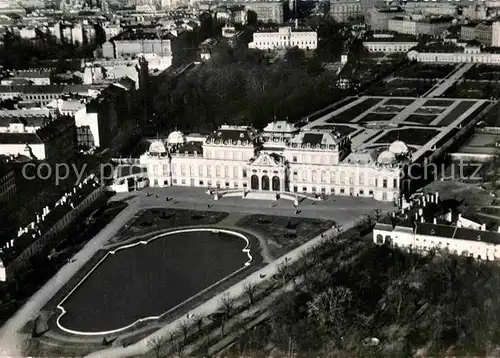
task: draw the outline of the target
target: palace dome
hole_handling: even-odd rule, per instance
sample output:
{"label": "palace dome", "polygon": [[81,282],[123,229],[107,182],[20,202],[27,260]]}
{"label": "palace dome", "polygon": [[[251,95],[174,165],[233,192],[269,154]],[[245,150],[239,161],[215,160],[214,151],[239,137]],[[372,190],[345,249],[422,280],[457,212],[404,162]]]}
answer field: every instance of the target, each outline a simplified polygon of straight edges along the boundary
{"label": "palace dome", "polygon": [[156,140],[152,142],[149,147],[149,153],[154,154],[165,154],[167,151],[164,145],[161,141],[157,140]]}
{"label": "palace dome", "polygon": [[186,139],[183,133],[179,131],[175,131],[171,133],[170,133],[167,139],[167,144],[170,145],[184,144],[186,141]]}
{"label": "palace dome", "polygon": [[400,140],[396,141],[395,141],[390,145],[389,150],[392,153],[396,155],[408,154],[409,150],[406,144],[402,141],[398,141]]}
{"label": "palace dome", "polygon": [[396,157],[394,153],[388,150],[384,151],[378,156],[377,161],[378,163],[385,164],[390,164],[395,162],[396,161]]}

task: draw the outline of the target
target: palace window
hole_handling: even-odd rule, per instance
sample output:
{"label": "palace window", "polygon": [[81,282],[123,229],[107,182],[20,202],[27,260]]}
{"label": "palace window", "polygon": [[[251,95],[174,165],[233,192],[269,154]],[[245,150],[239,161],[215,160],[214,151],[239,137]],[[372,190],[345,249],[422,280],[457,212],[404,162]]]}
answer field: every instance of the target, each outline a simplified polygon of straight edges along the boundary
{"label": "palace window", "polygon": [[335,194],[335,188],[331,188],[330,192],[332,195]]}
{"label": "palace window", "polygon": [[171,169],[173,175],[177,174],[176,173],[176,165],[174,164],[172,164]]}
{"label": "palace window", "polygon": [[340,174],[340,182],[341,184],[345,184],[345,172],[342,171]]}
{"label": "palace window", "polygon": [[303,187],[302,190],[303,192],[307,192],[307,187]]}
{"label": "palace window", "polygon": [[243,178],[247,178],[247,170],[245,169],[243,169]]}
{"label": "palace window", "polygon": [[185,174],[185,165],[183,164],[181,164],[181,175],[184,176]]}
{"label": "palace window", "polygon": [[216,168],[216,176],[218,179],[221,175],[221,167],[217,165]]}
{"label": "palace window", "polygon": [[185,185],[186,183],[187,182],[183,179],[181,182],[181,184]]}
{"label": "palace window", "polygon": [[297,156],[293,156],[292,160],[293,162],[297,162]]}
{"label": "palace window", "polygon": [[396,179],[393,179],[393,186],[394,188],[398,188],[398,179],[394,178]]}
{"label": "palace window", "polygon": [[238,168],[239,167],[235,166],[233,168],[233,178],[238,178]]}
{"label": "palace window", "polygon": [[177,179],[173,179],[173,184],[177,184]]}
{"label": "palace window", "polygon": [[387,194],[388,193],[384,192],[382,194],[382,200],[385,201],[387,200]]}
{"label": "palace window", "polygon": [[199,176],[203,176],[203,165],[199,165],[198,168],[198,174]]}
{"label": "palace window", "polygon": [[343,188],[341,188],[340,191],[341,194],[344,194],[345,193],[345,189]]}
{"label": "palace window", "polygon": [[374,191],[373,193],[373,190],[369,190],[369,195],[373,195]]}
{"label": "palace window", "polygon": [[201,179],[199,182],[200,187],[201,186],[205,185],[204,184],[204,183]]}
{"label": "palace window", "polygon": [[359,183],[360,185],[364,185],[364,173],[360,173],[359,176]]}
{"label": "palace window", "polygon": [[297,193],[298,191],[298,190],[297,186],[294,186],[293,188],[293,192]]}
{"label": "palace window", "polygon": [[359,190],[359,195],[364,195],[364,190],[362,189]]}
{"label": "palace window", "polygon": [[378,187],[378,178],[375,178],[375,187]]}
{"label": "palace window", "polygon": [[385,188],[387,188],[388,182],[387,184],[387,179],[383,179],[383,183],[382,187]]}

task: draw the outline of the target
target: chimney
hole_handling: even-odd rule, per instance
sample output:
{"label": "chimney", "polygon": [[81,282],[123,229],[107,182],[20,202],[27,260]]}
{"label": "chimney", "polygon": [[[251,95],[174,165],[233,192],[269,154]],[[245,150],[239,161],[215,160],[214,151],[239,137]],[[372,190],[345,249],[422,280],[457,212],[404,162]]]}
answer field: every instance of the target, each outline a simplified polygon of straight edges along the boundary
{"label": "chimney", "polygon": [[433,220],[433,224],[437,225],[435,224],[437,224],[437,220],[435,217]]}
{"label": "chimney", "polygon": [[418,218],[418,212],[416,212],[415,215],[415,219],[417,222]]}
{"label": "chimney", "polygon": [[439,199],[439,191],[436,191],[435,194],[436,203],[438,203]]}
{"label": "chimney", "polygon": [[431,202],[431,197],[433,196],[429,193],[428,192],[427,197],[428,201]]}
{"label": "chimney", "polygon": [[424,196],[422,199],[422,206],[424,206],[425,207],[427,203],[426,200],[426,199]]}
{"label": "chimney", "polygon": [[482,224],[481,227],[481,231],[486,231],[486,224]]}
{"label": "chimney", "polygon": [[446,215],[445,219],[449,222],[453,221],[452,220],[452,210],[450,209]]}

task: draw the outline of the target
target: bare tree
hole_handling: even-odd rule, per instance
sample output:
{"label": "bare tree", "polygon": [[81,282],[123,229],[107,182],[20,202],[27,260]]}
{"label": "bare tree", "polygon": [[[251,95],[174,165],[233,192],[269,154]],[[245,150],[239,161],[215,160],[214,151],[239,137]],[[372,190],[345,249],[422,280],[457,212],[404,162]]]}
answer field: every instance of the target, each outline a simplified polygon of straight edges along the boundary
{"label": "bare tree", "polygon": [[204,317],[202,315],[198,315],[193,316],[193,318],[192,318],[196,325],[198,330],[198,333],[201,333],[203,326],[204,321]]}
{"label": "bare tree", "polygon": [[147,344],[148,348],[152,350],[154,353],[155,358],[160,358],[162,353],[162,350],[166,342],[166,338],[158,335],[148,340]]}
{"label": "bare tree", "polygon": [[282,280],[282,285],[284,286],[286,285],[288,269],[289,268],[287,263],[282,263],[278,265],[277,270],[278,271],[276,276],[277,278]]}
{"label": "bare tree", "polygon": [[183,320],[179,325],[179,329],[182,331],[184,342],[185,340],[186,342],[189,329],[189,323],[185,320]]}
{"label": "bare tree", "polygon": [[346,328],[347,322],[346,312],[352,300],[352,291],[348,288],[339,286],[337,287],[331,288],[314,296],[314,297],[308,304],[308,314],[316,323],[321,331],[328,337],[332,337],[336,346],[340,348],[341,346],[343,333]]}
{"label": "bare tree", "polygon": [[249,299],[249,304],[252,305],[254,300],[254,298],[257,288],[257,286],[255,282],[247,282],[244,287],[244,292],[248,295]]}
{"label": "bare tree", "polygon": [[221,298],[220,301],[220,309],[222,312],[221,331],[221,335],[224,336],[224,332],[225,324],[229,318],[233,310],[234,306],[234,299],[230,294],[226,292]]}

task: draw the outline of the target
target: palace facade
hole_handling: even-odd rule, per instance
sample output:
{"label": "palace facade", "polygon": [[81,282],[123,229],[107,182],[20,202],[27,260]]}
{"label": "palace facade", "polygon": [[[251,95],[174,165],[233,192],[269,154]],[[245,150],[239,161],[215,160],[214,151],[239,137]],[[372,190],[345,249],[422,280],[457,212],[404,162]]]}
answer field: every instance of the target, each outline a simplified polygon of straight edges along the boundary
{"label": "palace facade", "polygon": [[[139,158],[140,166],[144,168],[150,187],[183,186],[217,188],[222,191],[241,190],[245,193],[249,191],[263,191],[371,197],[381,201],[396,201],[400,194],[400,177],[405,165],[411,156],[410,150],[402,141],[396,141],[387,148],[358,151],[351,150],[351,141],[349,136],[343,136],[334,131],[309,129],[299,130],[292,124],[282,121],[271,123],[261,132],[249,127],[224,125],[206,137],[187,137],[179,131],[171,133],[165,141],[157,140],[152,143],[148,151]],[[114,185],[127,185],[125,181],[118,179]]]}

